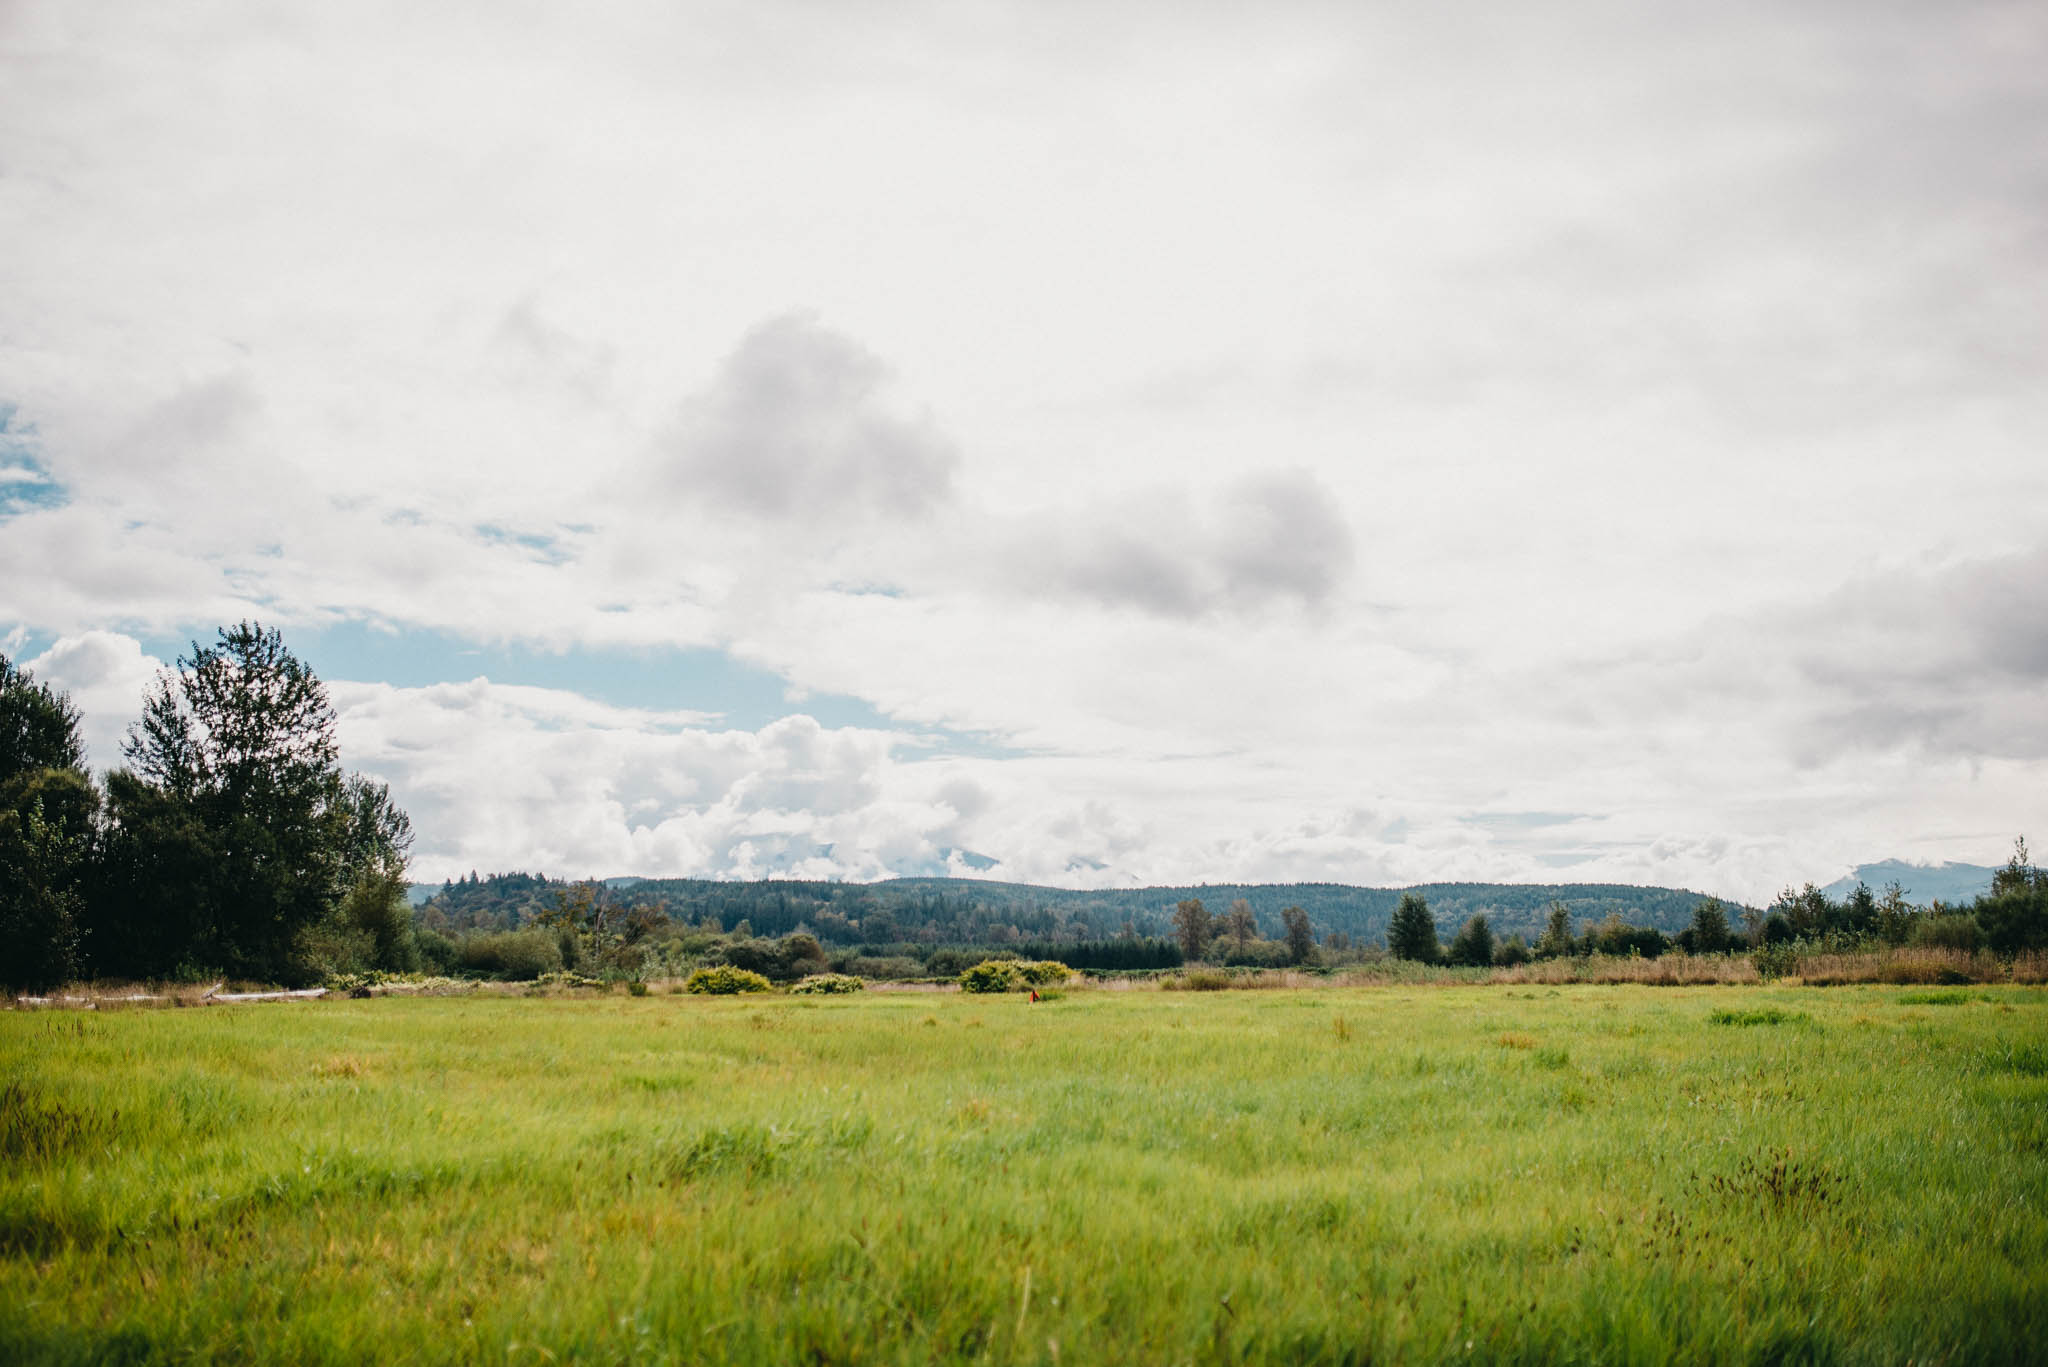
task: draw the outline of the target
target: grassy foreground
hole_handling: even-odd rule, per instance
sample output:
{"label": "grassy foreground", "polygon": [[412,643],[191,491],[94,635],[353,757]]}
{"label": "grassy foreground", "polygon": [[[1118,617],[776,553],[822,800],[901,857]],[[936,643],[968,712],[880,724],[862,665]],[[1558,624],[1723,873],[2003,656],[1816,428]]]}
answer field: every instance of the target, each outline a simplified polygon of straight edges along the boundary
{"label": "grassy foreground", "polygon": [[2037,1361],[2048,1338],[2048,993],[2039,989],[1494,987],[1237,993],[1075,992],[1053,1002],[876,992],[853,998],[408,999],[0,1016],[0,1361],[700,1362]]}

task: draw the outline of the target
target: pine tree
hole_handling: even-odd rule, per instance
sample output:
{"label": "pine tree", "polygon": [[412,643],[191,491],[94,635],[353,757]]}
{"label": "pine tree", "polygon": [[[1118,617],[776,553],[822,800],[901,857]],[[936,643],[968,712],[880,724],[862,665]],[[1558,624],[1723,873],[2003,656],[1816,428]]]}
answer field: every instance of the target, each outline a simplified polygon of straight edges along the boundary
{"label": "pine tree", "polygon": [[1449,963],[1465,966],[1491,966],[1494,955],[1494,937],[1484,914],[1476,914],[1467,921],[1454,941],[1447,956]]}
{"label": "pine tree", "polygon": [[1394,957],[1428,963],[1435,963],[1441,957],[1435,925],[1424,898],[1414,893],[1403,893],[1390,922],[1387,934],[1388,950]]}

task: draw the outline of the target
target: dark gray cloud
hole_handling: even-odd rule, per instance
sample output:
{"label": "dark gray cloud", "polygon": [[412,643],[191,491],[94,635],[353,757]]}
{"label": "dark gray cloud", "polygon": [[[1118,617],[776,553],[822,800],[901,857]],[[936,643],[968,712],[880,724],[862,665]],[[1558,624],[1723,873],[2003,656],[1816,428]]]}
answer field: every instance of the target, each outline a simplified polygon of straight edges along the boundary
{"label": "dark gray cloud", "polygon": [[868,517],[917,518],[949,502],[958,455],[949,440],[924,416],[904,416],[886,403],[889,368],[860,344],[804,315],[786,315],[760,324],[745,336],[705,391],[692,399],[660,450],[661,478],[671,489],[699,497],[723,509],[765,519]]}

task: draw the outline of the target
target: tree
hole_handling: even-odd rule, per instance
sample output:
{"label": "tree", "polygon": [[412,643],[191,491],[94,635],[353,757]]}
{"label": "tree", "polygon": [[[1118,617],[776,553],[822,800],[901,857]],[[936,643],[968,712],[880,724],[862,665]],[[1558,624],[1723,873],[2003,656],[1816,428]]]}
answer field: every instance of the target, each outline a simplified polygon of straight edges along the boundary
{"label": "tree", "polygon": [[1441,957],[1435,924],[1423,896],[1411,892],[1402,894],[1389,925],[1387,940],[1389,951],[1394,957],[1428,963],[1435,963]]}
{"label": "tree", "polygon": [[1232,901],[1224,919],[1224,933],[1241,948],[1257,937],[1258,933],[1256,919],[1247,899],[1239,898]]}
{"label": "tree", "polygon": [[84,772],[84,753],[79,731],[79,714],[64,693],[35,681],[33,676],[0,653],[0,791],[17,778],[49,768]]}
{"label": "tree", "polygon": [[1905,944],[1910,937],[1917,914],[1916,909],[1908,903],[1901,884],[1895,880],[1888,884],[1879,905],[1878,932],[1887,944],[1897,946]]}
{"label": "tree", "polygon": [[1535,947],[1535,954],[1541,958],[1561,957],[1573,953],[1575,942],[1571,913],[1563,901],[1553,901],[1549,910],[1547,924]]}
{"label": "tree", "polygon": [[1730,948],[1733,938],[1723,905],[1718,899],[1710,897],[1702,900],[1695,909],[1691,923],[1680,939],[1686,949],[1693,953],[1722,953]]}
{"label": "tree", "polygon": [[1307,962],[1314,952],[1314,934],[1307,914],[1300,906],[1289,906],[1283,910],[1281,915],[1290,962],[1296,964]]}
{"label": "tree", "polygon": [[2048,948],[2048,872],[2032,866],[2027,843],[2023,837],[2018,840],[2008,864],[1994,874],[1990,892],[1977,900],[1974,911],[1988,947],[2001,956]]}
{"label": "tree", "polygon": [[333,712],[317,676],[285,648],[278,632],[243,621],[160,675],[122,749],[130,767],[109,777],[110,830],[105,877],[93,916],[100,931],[120,946],[108,952],[109,966],[137,974],[214,970],[273,981],[303,981],[334,965],[319,961],[318,947],[383,941],[392,952],[410,924],[396,921],[411,826],[381,786],[345,777],[338,768]]}
{"label": "tree", "polygon": [[0,654],[0,987],[42,989],[78,976],[82,966],[84,888],[99,797],[84,769],[78,713],[64,694],[43,684]]}
{"label": "tree", "polygon": [[1465,966],[1489,966],[1493,963],[1495,944],[1489,924],[1484,914],[1476,914],[1468,920],[1455,939],[1447,955],[1449,963]]}
{"label": "tree", "polygon": [[1187,962],[1199,962],[1213,935],[1212,919],[1200,898],[1190,898],[1177,903],[1173,919],[1175,933]]}

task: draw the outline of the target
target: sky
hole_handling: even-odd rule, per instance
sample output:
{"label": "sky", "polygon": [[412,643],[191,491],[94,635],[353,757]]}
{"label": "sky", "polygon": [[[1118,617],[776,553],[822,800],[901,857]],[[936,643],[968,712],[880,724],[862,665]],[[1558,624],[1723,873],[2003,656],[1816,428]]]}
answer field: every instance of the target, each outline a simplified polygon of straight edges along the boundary
{"label": "sky", "polygon": [[330,688],[344,764],[389,783],[416,823],[415,878],[516,869],[562,875],[873,878],[938,872],[1075,886],[1244,881],[1628,881],[1754,900],[1872,859],[2001,863],[2016,834],[2048,831],[2048,10],[2036,3],[1202,3],[1198,0],[327,4],[0,0],[0,649],[80,705],[94,765],[111,768],[155,672],[244,617],[276,627]]}

